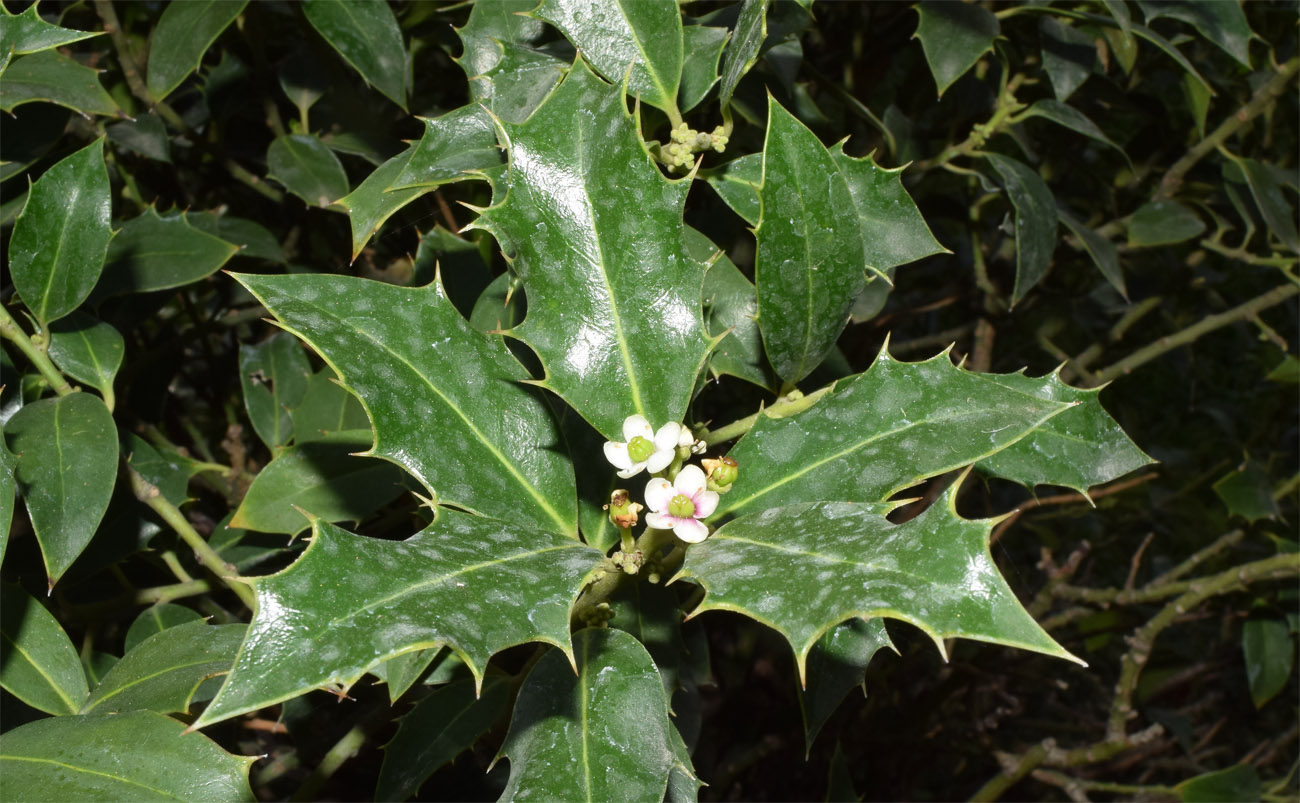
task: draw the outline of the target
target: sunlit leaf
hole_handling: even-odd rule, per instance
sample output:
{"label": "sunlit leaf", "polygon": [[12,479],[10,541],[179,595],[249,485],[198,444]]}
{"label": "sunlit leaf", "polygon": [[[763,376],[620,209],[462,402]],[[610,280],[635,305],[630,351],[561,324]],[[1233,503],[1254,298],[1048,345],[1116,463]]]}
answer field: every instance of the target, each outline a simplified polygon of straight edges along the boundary
{"label": "sunlit leaf", "polygon": [[155,101],[162,101],[191,73],[197,69],[206,51],[223,31],[242,13],[248,0],[209,0],[205,2],[190,2],[170,3],[164,7],[150,38],[147,78],[147,89]]}
{"label": "sunlit leaf", "polygon": [[85,675],[75,649],[61,625],[47,609],[17,586],[0,585],[0,686],[28,705],[50,714],[61,715],[76,713],[89,692]]}
{"label": "sunlit leaf", "polygon": [[160,713],[187,713],[201,686],[208,679],[225,673],[231,667],[246,630],[245,625],[209,625],[204,620],[180,625],[152,635],[126,653],[104,677],[82,707],[80,713],[116,713],[126,711],[148,710]]}
{"label": "sunlit leaf", "polygon": [[390,7],[384,2],[349,2],[345,0],[303,0],[303,12],[313,27],[368,83],[405,110],[406,106],[406,85],[407,57],[400,27]]}

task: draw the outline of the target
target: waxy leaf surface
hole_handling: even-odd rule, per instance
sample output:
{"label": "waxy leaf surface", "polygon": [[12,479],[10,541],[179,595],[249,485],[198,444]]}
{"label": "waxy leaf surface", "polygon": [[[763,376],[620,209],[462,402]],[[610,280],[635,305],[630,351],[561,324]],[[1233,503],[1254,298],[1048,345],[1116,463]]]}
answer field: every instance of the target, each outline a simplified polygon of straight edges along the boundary
{"label": "waxy leaf surface", "polygon": [[884,617],[905,620],[926,632],[944,655],[943,639],[959,637],[1012,646],[1077,661],[1049,637],[1026,612],[1000,574],[987,548],[993,520],[967,521],[955,514],[956,485],[927,510],[905,524],[895,525],[884,516],[888,506],[832,502],[806,503],[771,509],[733,520],[688,552],[680,576],[697,581],[708,593],[691,617],[708,610],[729,610],[745,614],[780,631],[794,647],[801,680],[805,680],[808,656],[825,632],[851,617]]}
{"label": "waxy leaf surface", "polygon": [[684,57],[679,106],[683,113],[688,112],[702,101],[718,79],[718,65],[721,54],[729,34],[726,28],[697,25],[688,25],[683,27]]}
{"label": "waxy leaf surface", "polygon": [[267,152],[268,176],[279,182],[309,205],[327,207],[348,194],[349,188],[347,176],[339,159],[317,136],[309,134],[293,134],[280,137],[273,141]]}
{"label": "waxy leaf surface", "polygon": [[226,673],[232,665],[246,630],[244,624],[210,625],[203,621],[195,621],[154,634],[130,650],[109,671],[82,707],[80,713],[116,713],[125,711],[148,710],[160,713],[188,713],[196,692],[205,680]]}
{"label": "waxy leaf surface", "polygon": [[15,55],[22,55],[55,48],[100,35],[105,32],[83,31],[64,28],[45,21],[38,13],[36,2],[21,13],[14,16],[0,6],[0,53],[11,53]]}
{"label": "waxy leaf surface", "polygon": [[828,630],[817,641],[806,659],[806,682],[799,694],[805,733],[806,757],[822,727],[851,689],[861,687],[865,693],[865,672],[873,656],[882,648],[895,649],[886,630],[883,618],[869,618],[856,617],[843,622]]}
{"label": "waxy leaf surface", "polygon": [[1241,5],[1234,3],[1207,3],[1190,0],[1138,0],[1138,5],[1148,23],[1160,17],[1175,19],[1191,25],[1206,38],[1218,46],[1248,69],[1252,66],[1248,47],[1251,39],[1257,38],[1251,30]]}
{"label": "waxy leaf surface", "polygon": [[558,394],[608,439],[621,440],[622,421],[631,414],[640,413],[656,426],[681,420],[709,348],[699,307],[704,268],[688,255],[684,246],[682,211],[689,182],[665,179],[644,149],[618,87],[604,83],[578,61],[553,95],[523,125],[502,124],[509,160],[505,201],[484,211],[475,225],[490,230],[515,257],[513,265],[527,292],[528,311],[524,323],[510,332],[536,350],[547,371],[543,385]]}
{"label": "waxy leaf surface", "polygon": [[1075,388],[1061,382],[1055,373],[1039,378],[1031,378],[1021,373],[1009,374],[986,374],[982,376],[1005,387],[1043,398],[1075,404],[1025,437],[981,462],[979,469],[1030,487],[1040,484],[1060,485],[1084,493],[1093,486],[1113,480],[1154,461],[1138,448],[1101,405],[1099,399],[1100,389],[1088,390]]}
{"label": "waxy leaf surface", "polygon": [[741,77],[755,64],[760,49],[766,37],[766,15],[768,0],[744,0],[733,35],[728,46],[721,79],[719,97],[722,107],[728,106]]}
{"label": "waxy leaf surface", "polygon": [[1013,305],[1019,302],[1031,288],[1044,277],[1051,263],[1051,257],[1056,245],[1057,219],[1058,215],[1054,198],[1050,190],[1037,172],[1020,162],[991,152],[984,156],[998,173],[1015,211],[1015,237],[1017,260],[1016,276],[1011,301]]}
{"label": "waxy leaf surface", "polygon": [[103,154],[102,138],[50,167],[32,187],[22,212],[15,221],[8,254],[10,272],[19,296],[39,322],[44,324],[68,314],[87,298],[100,275],[112,232],[109,225],[110,189]]}
{"label": "waxy leaf surface", "polygon": [[9,449],[17,456],[16,484],[25,502],[37,541],[40,545],[49,582],[53,585],[89,543],[108,507],[118,469],[118,439],[112,416],[99,398],[87,393],[74,393],[67,396],[42,400],[26,405],[5,424],[4,433]]}
{"label": "waxy leaf surface", "polygon": [[1057,207],[1058,218],[1078,239],[1106,280],[1124,297],[1128,298],[1125,280],[1118,260],[1118,250],[1112,242],[1084,224],[1063,208]]}
{"label": "waxy leaf surface", "polygon": [[[14,728],[0,736],[0,768],[6,800],[21,801],[82,800],[181,800],[212,803],[255,800],[248,782],[249,768],[257,757],[232,755],[200,732],[185,733],[185,724],[155,712],[140,711],[121,714],[69,716],[44,719]],[[121,745],[124,749],[105,749],[109,745]]]}
{"label": "waxy leaf surface", "polygon": [[675,110],[683,65],[683,33],[680,12],[676,3],[662,0],[606,0],[597,4],[582,0],[544,0],[533,14],[560,29],[599,73],[615,85],[622,85],[626,75],[629,95],[639,96],[641,101],[664,110]]}
{"label": "waxy leaf surface", "polygon": [[858,216],[846,181],[830,154],[816,136],[769,95],[768,128],[763,154],[763,178],[759,190],[761,217],[757,230],[756,279],[760,325],[767,354],[777,374],[791,383],[808,375],[830,351],[848,319],[848,311],[864,284],[864,257]]}
{"label": "waxy leaf surface", "polygon": [[85,675],[76,650],[58,621],[44,606],[17,586],[0,585],[0,686],[30,706],[55,716],[76,713],[89,692]]}
{"label": "waxy leaf surface", "polygon": [[762,153],[743,156],[726,163],[707,176],[707,181],[732,210],[752,226],[757,226],[761,215],[758,188],[762,181]]}
{"label": "waxy leaf surface", "polygon": [[474,177],[466,172],[484,170],[501,163],[503,159],[491,117],[477,104],[473,104],[424,121],[426,130],[404,167],[390,183],[393,192],[420,186],[431,189],[449,182]]}
{"label": "waxy leaf surface", "polygon": [[676,761],[668,716],[668,704],[653,659],[635,638],[619,630],[588,628],[573,636],[578,674],[561,651],[551,651],[536,664],[520,689],[508,734],[499,754],[510,759],[510,778],[499,800],[510,801],[534,798],[596,801],[609,800],[662,800],[670,770]]}
{"label": "waxy leaf surface", "polygon": [[201,2],[171,3],[164,7],[150,38],[147,78],[147,89],[155,101],[162,101],[191,73],[198,68],[205,52],[217,38],[242,12],[247,4],[247,0],[206,0]]}
{"label": "waxy leaf surface", "polygon": [[757,291],[753,284],[706,236],[694,229],[687,229],[687,246],[693,256],[702,262],[712,260],[705,278],[703,296],[710,335],[723,338],[709,358],[709,369],[715,375],[729,374],[774,391],[777,383],[763,354],[762,338],[756,319],[758,311]]}
{"label": "waxy leaf surface", "polygon": [[203,616],[192,609],[178,604],[165,603],[152,606],[138,615],[129,627],[124,640],[123,653],[129,652],[136,646],[151,636],[177,626],[203,620]]}
{"label": "waxy leaf surface", "polygon": [[101,390],[110,390],[123,357],[125,345],[121,334],[111,325],[80,312],[74,312],[68,316],[54,323],[49,329],[49,356],[62,371],[74,379]]}
{"label": "waxy leaf surface", "polygon": [[308,20],[317,31],[367,82],[404,109],[406,105],[406,52],[397,20],[386,2],[349,2],[345,0],[304,0],[303,11]]}
{"label": "waxy leaf surface", "polygon": [[239,250],[238,246],[192,226],[184,214],[159,216],[153,208],[124,224],[109,246],[102,280],[95,290],[96,299],[119,293],[149,292],[182,286],[206,277],[217,271]]}
{"label": "waxy leaf surface", "polygon": [[14,59],[0,74],[0,109],[11,113],[15,107],[31,102],[46,101],[68,108],[87,116],[95,114],[109,116],[120,115],[120,109],[99,82],[98,72],[53,50],[49,50]]}
{"label": "waxy leaf surface", "polygon": [[977,5],[930,0],[916,5],[919,19],[915,37],[920,40],[925,57],[936,83],[939,97],[984,54],[992,50],[994,41],[1001,31],[998,20],[991,11]]}
{"label": "waxy leaf surface", "polygon": [[532,523],[547,530],[576,535],[576,496],[572,463],[566,458],[551,411],[537,393],[519,382],[530,377],[499,336],[478,333],[460,316],[438,283],[421,288],[401,288],[374,281],[338,276],[236,276],[289,329],[318,351],[368,410],[377,436],[371,455],[389,458],[405,468],[443,501],[517,523]]}
{"label": "waxy leaf surface", "polygon": [[495,2],[474,4],[466,24],[456,31],[464,48],[458,62],[469,80],[471,99],[482,103],[503,120],[516,123],[523,122],[548,94],[564,73],[570,61],[534,46],[549,28],[540,20],[523,15],[537,8],[537,0],[495,0]]}
{"label": "waxy leaf surface", "polygon": [[390,216],[429,190],[420,188],[415,188],[387,191],[405,168],[415,150],[413,146],[387,160],[377,168],[352,191],[338,200],[338,205],[344,208],[349,216],[352,238],[352,260],[356,259],[370,239]]}
{"label": "waxy leaf surface", "polygon": [[290,409],[294,439],[297,444],[326,439],[336,432],[347,430],[370,430],[370,421],[358,399],[337,382],[331,369],[326,368],[310,376],[306,389],[297,405]]}
{"label": "waxy leaf surface", "polygon": [[807,410],[780,420],[762,414],[751,430],[729,453],[740,465],[740,476],[729,493],[723,496],[714,518],[736,511],[759,511],[776,506],[815,501],[879,502],[920,480],[979,461],[1011,445],[1069,408],[1067,404],[1004,386],[986,377],[955,368],[946,353],[920,363],[898,363],[883,350],[868,372],[845,379]]}
{"label": "waxy leaf surface", "polygon": [[353,535],[328,523],[316,521],[311,542],[302,558],[279,574],[251,579],[259,602],[245,642],[223,689],[198,720],[199,727],[299,695],[314,688],[331,685],[349,686],[373,665],[405,652],[447,643],[459,652],[480,682],[489,656],[506,647],[537,640],[555,645],[561,662],[569,651],[569,607],[601,559],[601,553],[565,535],[443,509],[434,524],[406,541],[388,541]]}

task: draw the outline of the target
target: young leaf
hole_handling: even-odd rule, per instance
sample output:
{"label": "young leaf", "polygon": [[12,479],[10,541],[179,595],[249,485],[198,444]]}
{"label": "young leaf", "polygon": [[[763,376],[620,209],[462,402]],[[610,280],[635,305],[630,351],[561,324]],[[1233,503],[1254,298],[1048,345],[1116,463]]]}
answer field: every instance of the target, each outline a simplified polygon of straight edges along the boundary
{"label": "young leaf", "polygon": [[1256,708],[1261,708],[1284,688],[1291,675],[1295,657],[1295,642],[1285,620],[1278,618],[1253,618],[1243,623],[1241,641],[1250,693]]}
{"label": "young leaf", "polygon": [[690,616],[717,609],[740,612],[781,632],[794,648],[801,682],[807,682],[807,658],[825,631],[855,616],[897,618],[915,625],[931,637],[945,658],[944,638],[959,637],[1001,644],[1076,661],[1033,621],[999,573],[987,548],[993,520],[966,521],[955,511],[956,485],[921,515],[899,526],[885,519],[888,505],[820,502],[773,508],[728,522],[704,542],[689,550],[679,576],[697,581],[709,593]]}
{"label": "young leaf", "polygon": [[723,496],[713,519],[735,512],[756,511],[787,504],[818,501],[879,502],[920,480],[982,460],[1032,433],[1071,405],[1003,386],[984,375],[959,370],[944,353],[922,363],[898,363],[883,350],[870,370],[839,382],[832,391],[801,413],[782,419],[763,415],[729,453],[739,463],[740,475],[729,494]]}
{"label": "young leaf", "polygon": [[1148,247],[1178,243],[1197,237],[1205,230],[1205,224],[1191,209],[1173,201],[1156,201],[1145,204],[1131,215],[1128,226],[1128,238],[1130,247]]}
{"label": "young leaf", "polygon": [[240,376],[245,406],[254,429],[266,445],[272,449],[287,444],[293,436],[293,425],[289,410],[300,403],[306,391],[311,370],[305,354],[294,335],[280,331],[260,344],[240,346]]}
{"label": "young leaf", "polygon": [[197,621],[203,621],[203,616],[192,609],[177,604],[166,603],[152,606],[137,616],[130,626],[124,639],[124,654],[130,652],[136,646],[151,636],[173,627]]}
{"label": "young leaf", "polygon": [[199,280],[216,272],[238,251],[238,247],[192,226],[184,213],[160,217],[155,209],[151,208],[124,225],[109,244],[103,278],[93,293],[98,300],[118,293],[139,293],[179,287]]}
{"label": "young leaf", "polygon": [[423,699],[399,720],[397,732],[384,748],[384,756],[375,793],[376,798],[382,800],[405,800],[413,796],[428,777],[470,747],[508,711],[511,685],[508,678],[495,674],[484,681],[481,693],[476,693],[475,683],[468,679],[451,683]]}
{"label": "young leaf", "polygon": [[1128,161],[1128,158],[1121,147],[1108,137],[1094,122],[1081,112],[1066,104],[1052,99],[1040,99],[1022,113],[1022,117],[1041,117],[1045,119],[1102,143],[1116,150]]}
{"label": "young leaf", "polygon": [[936,83],[939,97],[986,52],[991,52],[994,40],[1000,35],[999,22],[993,13],[980,6],[966,3],[939,2],[931,1],[919,3],[916,8],[919,18],[915,38],[920,39],[925,58]]}
{"label": "young leaf", "polygon": [[9,798],[16,800],[141,800],[143,795],[164,799],[242,802],[255,800],[248,782],[248,771],[258,757],[232,755],[201,733],[188,732],[185,724],[154,712],[138,711],[115,715],[60,716],[31,722],[0,735],[0,769]]}
{"label": "young leaf", "polygon": [[73,378],[102,391],[110,391],[124,354],[124,341],[120,333],[110,325],[83,313],[74,312],[49,326],[49,356],[62,371]]}
{"label": "young leaf", "polygon": [[172,3],[164,7],[151,36],[147,72],[147,89],[155,102],[164,100],[187,76],[198,68],[206,51],[223,31],[243,12],[249,0],[236,0],[232,2],[194,2]]}
{"label": "young leaf", "polygon": [[112,416],[99,398],[85,393],[74,393],[67,396],[41,400],[24,406],[5,424],[4,433],[9,448],[17,457],[16,481],[29,513],[36,539],[40,545],[49,583],[53,585],[91,540],[107,508],[118,470],[118,439]]}
{"label": "young leaf", "polygon": [[755,268],[759,311],[758,320],[767,354],[777,374],[790,383],[806,377],[828,354],[846,323],[852,301],[865,284],[860,223],[847,183],[830,153],[812,133],[769,94],[767,131],[763,154],[763,177],[759,189],[761,220],[755,231],[757,246]]}
{"label": "young leaf", "polygon": [[376,2],[357,3],[344,0],[305,0],[302,7],[306,18],[316,30],[364,80],[402,108],[406,110],[406,91],[407,55],[398,23],[388,3]]}
{"label": "young leaf", "polygon": [[1059,221],[1064,224],[1077,238],[1107,281],[1127,300],[1128,295],[1124,278],[1118,259],[1118,250],[1112,242],[1081,222],[1059,205],[1057,211]]}
{"label": "young leaf", "polygon": [[535,640],[556,645],[558,655],[569,655],[569,607],[603,556],[567,535],[441,509],[434,524],[406,541],[387,541],[353,535],[321,520],[314,523],[312,539],[303,557],[279,574],[250,579],[258,595],[257,609],[237,661],[221,691],[196,722],[197,728],[282,701],[322,686],[351,684],[371,667],[402,653],[446,643],[462,656],[480,685],[489,656],[506,647]]}
{"label": "young leaf", "polygon": [[699,306],[704,269],[687,254],[683,240],[683,206],[689,182],[664,179],[643,146],[619,88],[602,82],[579,60],[549,99],[524,124],[501,123],[510,160],[505,201],[486,210],[471,227],[488,229],[515,256],[513,266],[527,293],[528,315],[511,333],[536,351],[548,373],[541,384],[559,395],[608,439],[620,440],[624,418],[638,412],[656,425],[683,420],[695,381],[709,349]]}
{"label": "young leaf", "polygon": [[1191,25],[1202,35],[1235,59],[1247,69],[1251,68],[1249,44],[1252,39],[1258,38],[1251,30],[1242,8],[1238,3],[1193,2],[1189,0],[1138,0],[1138,4],[1148,24],[1159,17],[1175,19]]}
{"label": "young leaf", "polygon": [[9,269],[16,289],[26,306],[43,326],[71,312],[87,298],[101,274],[110,238],[110,191],[101,138],[50,167],[32,187],[25,206],[15,222],[9,246]]}
{"label": "young leaf", "polygon": [[823,633],[811,650],[807,659],[806,685],[798,691],[805,733],[806,757],[810,752],[814,741],[825,723],[853,687],[861,687],[865,693],[865,672],[873,656],[882,648],[888,648],[897,652],[886,630],[883,618],[854,617],[837,625]]}
{"label": "young leaf", "polygon": [[559,445],[559,434],[550,411],[536,393],[519,382],[529,377],[500,337],[475,332],[452,306],[439,283],[420,288],[404,288],[343,276],[236,276],[282,323],[319,352],[368,409],[376,434],[376,443],[368,455],[386,457],[403,466],[441,500],[511,522],[528,522],[551,531],[576,534],[576,508],[573,467]]}
{"label": "young leaf", "polygon": [[1043,278],[1047,272],[1056,243],[1057,222],[1058,214],[1055,200],[1050,190],[1036,171],[1016,160],[994,153],[989,153],[984,156],[998,173],[1015,210],[1015,220],[1017,267],[1011,301],[1013,305],[1022,300],[1027,292]]}
{"label": "young leaf", "polygon": [[682,113],[688,112],[701,102],[718,80],[718,63],[729,33],[726,28],[697,25],[688,25],[683,27],[684,57],[679,103]]}
{"label": "young leaf", "polygon": [[229,672],[247,628],[241,624],[212,626],[203,621],[194,621],[154,634],[129,651],[111,669],[86,701],[79,713],[117,713],[126,711],[147,710],[159,713],[188,713],[200,686],[208,679]]}
{"label": "young leaf", "polygon": [[766,15],[768,0],[744,0],[736,24],[734,33],[727,48],[719,94],[719,99],[723,108],[728,106],[740,80],[756,63],[760,49],[767,36]]}
{"label": "young leaf", "polygon": [[0,74],[0,110],[8,112],[23,104],[39,101],[47,101],[70,109],[86,116],[94,115],[121,116],[121,110],[99,82],[97,71],[66,57],[53,49],[14,59]]}
{"label": "young leaf", "polygon": [[457,60],[469,80],[471,99],[484,104],[501,119],[513,123],[522,123],[547,96],[565,72],[569,62],[548,51],[533,47],[549,28],[539,20],[524,15],[537,7],[537,0],[495,0],[488,3],[474,3],[465,26],[456,31],[463,44],[463,55]]}
{"label": "young leaf", "polygon": [[551,651],[536,664],[520,689],[509,732],[499,754],[510,759],[510,777],[500,801],[524,800],[531,797],[588,800],[661,800],[664,794],[670,769],[677,762],[672,743],[667,700],[652,658],[635,638],[619,630],[585,628],[574,636],[577,676],[563,652]]}
{"label": "young leaf", "polygon": [[1078,389],[1062,383],[1055,372],[1042,378],[1031,378],[1022,372],[1011,374],[982,374],[986,378],[1007,388],[1043,398],[1074,405],[1020,440],[979,463],[977,468],[1032,488],[1039,484],[1059,485],[1085,493],[1089,488],[1115,479],[1155,461],[1145,454],[1107,413],[1099,401],[1100,388],[1091,390]]}
{"label": "young leaf", "polygon": [[275,179],[308,204],[325,208],[349,193],[347,176],[337,156],[317,136],[310,134],[293,134],[280,137],[273,141],[267,152],[268,177]]}
{"label": "young leaf", "polygon": [[1230,515],[1239,516],[1251,523],[1263,519],[1278,519],[1281,515],[1277,501],[1274,497],[1272,482],[1265,467],[1255,460],[1247,458],[1239,466],[1216,481],[1212,487],[1215,493],[1224,504]]}
{"label": "young leaf", "polygon": [[59,623],[47,609],[17,586],[0,585],[0,686],[30,706],[57,716],[76,713],[89,692],[85,676],[75,648]]}
{"label": "young leaf", "polygon": [[639,0],[609,0],[595,4],[579,0],[544,0],[532,14],[560,29],[599,73],[616,85],[622,85],[626,75],[628,93],[657,108],[675,113],[683,66],[683,30],[680,13],[675,3]]}
{"label": "young leaf", "polygon": [[21,13],[14,15],[0,5],[0,53],[10,52],[14,55],[23,55],[56,48],[101,35],[106,32],[82,31],[64,28],[45,21],[38,13],[36,2]]}
{"label": "young leaf", "polygon": [[329,522],[357,522],[404,492],[403,473],[399,467],[387,461],[355,456],[372,444],[371,431],[367,430],[343,432],[332,438],[286,447],[256,476],[230,522],[231,526],[255,531],[294,534],[306,529],[310,523],[305,513]]}

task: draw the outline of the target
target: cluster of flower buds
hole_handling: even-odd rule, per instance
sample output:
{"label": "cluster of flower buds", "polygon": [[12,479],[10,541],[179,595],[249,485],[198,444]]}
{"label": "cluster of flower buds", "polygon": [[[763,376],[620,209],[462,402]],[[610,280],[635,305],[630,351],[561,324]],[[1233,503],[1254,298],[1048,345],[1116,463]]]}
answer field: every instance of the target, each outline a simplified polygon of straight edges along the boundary
{"label": "cluster of flower buds", "polygon": [[690,128],[687,123],[682,122],[670,132],[670,143],[661,149],[663,158],[670,171],[689,166],[693,160],[694,154],[711,149],[718,153],[723,153],[730,138],[723,126],[716,126],[711,133],[700,132]]}
{"label": "cluster of flower buds", "polygon": [[605,627],[615,617],[615,613],[612,609],[608,602],[601,602],[593,607],[585,611],[580,617],[585,625],[592,627]]}

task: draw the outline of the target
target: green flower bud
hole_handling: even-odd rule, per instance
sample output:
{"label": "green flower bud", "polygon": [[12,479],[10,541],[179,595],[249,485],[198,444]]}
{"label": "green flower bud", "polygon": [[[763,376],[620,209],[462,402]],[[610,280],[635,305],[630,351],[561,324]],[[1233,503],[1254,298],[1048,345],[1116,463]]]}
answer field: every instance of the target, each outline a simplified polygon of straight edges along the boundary
{"label": "green flower bud", "polygon": [[738,462],[733,458],[725,456],[717,459],[705,459],[701,461],[707,473],[709,489],[725,493],[738,477]]}

